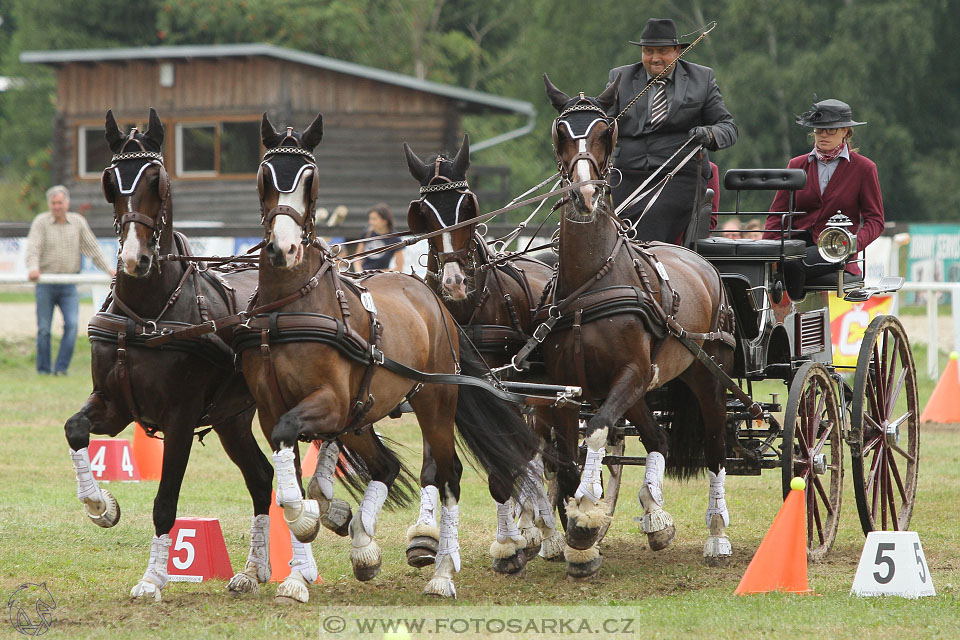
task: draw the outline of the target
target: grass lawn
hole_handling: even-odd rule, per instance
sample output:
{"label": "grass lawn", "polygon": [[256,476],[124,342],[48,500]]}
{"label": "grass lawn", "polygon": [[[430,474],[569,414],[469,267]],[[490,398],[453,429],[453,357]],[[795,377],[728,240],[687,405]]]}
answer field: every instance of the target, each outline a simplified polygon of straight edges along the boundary
{"label": "grass lawn", "polygon": [[[911,528],[919,533],[938,596],[913,601],[896,598],[858,598],[848,595],[863,544],[848,464],[840,528],[836,543],[826,561],[809,565],[809,582],[816,596],[772,594],[740,598],[732,594],[780,505],[780,472],[775,470],[760,477],[732,477],[726,482],[734,557],[729,567],[717,569],[701,565],[707,485],[705,479],[684,483],[668,480],[663,493],[679,530],[674,545],[654,555],[633,518],[642,515],[636,497],[643,469],[627,469],[615,519],[603,544],[604,566],[593,582],[567,582],[562,564],[533,561],[522,578],[503,579],[489,568],[488,548],[495,528],[495,511],[484,480],[471,469],[466,470],[460,515],[463,568],[457,579],[458,600],[441,602],[419,595],[430,574],[404,564],[405,530],[416,518],[416,509],[383,513],[376,536],[383,550],[383,569],[376,579],[364,584],[353,579],[349,561],[349,541],[322,530],[313,548],[324,584],[312,586],[310,604],[287,607],[274,603],[275,584],[263,585],[260,594],[237,598],[228,595],[223,581],[169,584],[159,605],[132,604],[127,595],[146,567],[153,530],[151,514],[156,482],[109,484],[123,511],[119,525],[105,530],[88,523],[79,502],[61,425],[81,406],[90,390],[88,346],[81,338],[69,377],[38,377],[32,367],[32,340],[0,342],[0,584],[0,598],[5,599],[22,584],[45,582],[57,604],[48,638],[121,638],[317,637],[326,621],[362,605],[377,608],[356,615],[408,618],[421,613],[461,620],[482,615],[529,619],[581,615],[602,638],[615,629],[647,638],[954,638],[960,637],[960,524],[955,506],[960,490],[960,425],[922,427],[919,494]],[[234,569],[244,566],[252,508],[238,471],[228,460],[214,435],[194,448],[180,499],[179,515],[219,518]],[[419,433],[411,417],[379,423],[378,430],[407,445],[403,452],[412,469],[419,469]],[[550,637],[531,633],[519,636],[471,627],[456,637]],[[414,637],[443,637],[461,628],[448,624]],[[382,629],[363,634],[348,630],[331,637],[383,637]],[[20,637],[6,620],[0,623],[0,637]],[[627,455],[642,455],[642,447],[632,438],[627,445]],[[922,404],[932,389],[931,384],[921,387]],[[603,629],[605,619],[628,621]],[[536,605],[543,608],[520,610],[515,605]]]}

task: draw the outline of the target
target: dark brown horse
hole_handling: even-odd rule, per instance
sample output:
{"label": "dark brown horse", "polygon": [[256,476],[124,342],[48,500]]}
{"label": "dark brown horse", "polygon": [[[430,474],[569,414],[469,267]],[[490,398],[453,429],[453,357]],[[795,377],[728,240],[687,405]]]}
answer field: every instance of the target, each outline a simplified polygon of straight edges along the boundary
{"label": "dark brown horse", "polygon": [[[463,328],[489,365],[497,367],[509,364],[512,356],[528,341],[533,328],[533,313],[552,274],[552,269],[538,260],[526,257],[497,262],[484,240],[477,232],[477,224],[472,224],[430,237],[426,281],[442,299],[454,318]],[[478,200],[466,181],[470,156],[468,135],[464,135],[461,147],[452,160],[440,154],[424,163],[405,142],[404,148],[410,173],[420,183],[420,199],[411,202],[408,212],[409,229],[416,233],[435,232],[474,219],[480,214]],[[556,531],[553,510],[543,489],[543,462],[536,456],[527,466],[530,492],[524,492],[519,501],[519,527],[515,520],[513,502],[497,503],[497,535],[491,547],[495,571],[513,574],[538,552],[547,559],[559,559],[563,551],[562,536]],[[422,497],[420,516],[408,533],[408,562],[417,567],[420,558],[429,557],[430,544],[435,537],[434,497],[427,495]]]}
{"label": "dark brown horse", "polygon": [[289,127],[282,133],[275,130],[264,114],[261,136],[266,149],[258,180],[266,243],[261,254],[258,309],[271,309],[250,319],[241,339],[243,372],[257,401],[262,426],[271,434],[278,485],[277,496],[293,533],[305,541],[315,535],[321,507],[314,499],[305,499],[299,481],[297,440],[337,441],[369,469],[370,479],[357,512],[350,521],[351,559],[357,579],[370,580],[380,569],[380,550],[373,538],[379,514],[401,466],[369,426],[392,412],[406,398],[413,408],[435,467],[429,475],[441,501],[440,538],[434,574],[424,590],[428,595],[455,596],[453,577],[460,567],[457,521],[462,467],[455,450],[455,424],[471,452],[490,475],[504,480],[498,488],[502,502],[511,497],[523,464],[531,457],[536,441],[515,410],[477,387],[437,384],[417,373],[482,375],[485,371],[437,296],[417,277],[396,273],[382,273],[358,279],[348,278],[325,243],[315,237],[314,214],[320,177],[312,153],[323,135],[320,115],[301,135]]}
{"label": "dark brown horse", "polygon": [[159,349],[145,346],[145,340],[164,331],[179,329],[236,312],[254,291],[257,272],[250,270],[222,274],[185,261],[159,261],[159,256],[189,254],[187,239],[174,231],[171,190],[162,159],[164,128],[155,110],[151,109],[148,130],[122,135],[111,112],[106,113],[105,134],[114,156],[112,164],[103,173],[103,193],[113,206],[120,247],[118,271],[107,308],[90,321],[93,391],[82,408],[64,424],[78,483],[78,495],[92,521],[102,527],[114,527],[121,515],[116,499],[93,478],[88,451],[90,433],[116,436],[134,420],[164,435],[162,474],[152,512],[155,530],[146,573],[130,592],[134,599],[159,601],[166,583],[171,530],[176,517],[178,497],[196,428],[211,424],[229,457],[241,470],[254,504],[250,551],[245,570],[230,581],[230,589],[250,591],[269,579],[268,512],[273,470],[251,435],[251,421],[256,407],[242,377],[234,366],[234,354],[223,340],[212,336],[171,342]]}
{"label": "dark brown horse", "polygon": [[[608,437],[618,420],[624,415],[638,430],[647,453],[645,478],[638,497],[645,511],[641,525],[653,550],[665,548],[676,535],[672,519],[663,508],[662,484],[664,468],[683,478],[707,468],[711,482],[706,522],[710,532],[704,553],[708,562],[721,562],[732,553],[724,531],[729,519],[724,499],[724,459],[725,393],[722,384],[677,336],[678,332],[690,338],[728,372],[733,364],[732,318],[717,271],[699,255],[675,245],[640,245],[629,242],[624,224],[613,214],[609,186],[586,184],[564,201],[560,226],[558,276],[542,319],[551,318],[553,329],[542,346],[550,381],[583,386],[584,396],[599,408],[586,428],[586,459],[579,479],[563,467],[559,485],[566,500],[568,574],[580,577],[594,573],[602,562],[594,542],[607,514],[602,502],[601,466]],[[544,77],[548,97],[559,113],[553,128],[555,150],[564,182],[607,179],[616,138],[616,121],[606,115],[615,98],[618,80],[596,98],[565,95]],[[572,455],[576,446],[577,416],[573,411],[553,411],[552,424],[557,428],[561,458]],[[672,417],[668,435],[651,412],[647,396],[665,393],[671,398],[665,403]]]}

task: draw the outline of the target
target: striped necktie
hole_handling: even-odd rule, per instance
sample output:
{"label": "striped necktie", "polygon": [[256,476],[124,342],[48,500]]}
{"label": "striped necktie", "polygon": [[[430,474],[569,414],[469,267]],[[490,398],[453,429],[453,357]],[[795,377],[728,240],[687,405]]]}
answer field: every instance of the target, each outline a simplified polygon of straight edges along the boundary
{"label": "striped necktie", "polygon": [[661,80],[655,82],[657,89],[653,100],[650,119],[650,125],[651,129],[656,129],[666,119],[667,113],[667,100],[665,87],[667,82]]}

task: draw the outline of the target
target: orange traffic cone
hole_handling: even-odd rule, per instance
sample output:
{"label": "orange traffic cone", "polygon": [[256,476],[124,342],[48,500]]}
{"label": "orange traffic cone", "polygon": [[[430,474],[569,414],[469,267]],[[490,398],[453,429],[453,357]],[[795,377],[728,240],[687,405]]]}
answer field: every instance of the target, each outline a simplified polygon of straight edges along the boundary
{"label": "orange traffic cone", "polygon": [[805,484],[801,478],[794,478],[788,495],[735,591],[735,595],[781,591],[793,593],[811,593],[808,585],[804,488]]}
{"label": "orange traffic cone", "polygon": [[921,422],[950,423],[956,423],[960,422],[960,383],[960,367],[958,367],[958,352],[951,352],[948,363],[929,400],[920,417]]}
{"label": "orange traffic cone", "polygon": [[149,437],[141,424],[135,423],[133,443],[133,452],[140,475],[141,480],[156,481],[161,480],[164,445],[162,439]]}

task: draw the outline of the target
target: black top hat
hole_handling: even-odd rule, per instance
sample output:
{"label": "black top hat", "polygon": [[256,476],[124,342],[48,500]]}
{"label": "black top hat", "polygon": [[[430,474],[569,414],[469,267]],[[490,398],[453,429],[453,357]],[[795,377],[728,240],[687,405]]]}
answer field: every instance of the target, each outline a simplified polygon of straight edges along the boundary
{"label": "black top hat", "polygon": [[690,43],[682,43],[678,41],[676,26],[673,20],[669,19],[664,19],[650,18],[642,32],[640,41],[630,41],[630,44],[641,46],[650,46],[654,47],[667,46],[679,46],[682,48],[689,46]]}
{"label": "black top hat", "polygon": [[796,122],[803,126],[815,128],[831,128],[859,126],[867,123],[853,120],[851,107],[847,103],[834,99],[827,99],[813,104],[810,110],[797,117]]}

